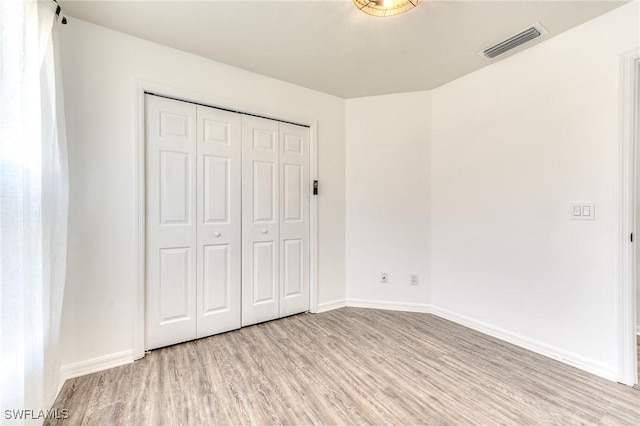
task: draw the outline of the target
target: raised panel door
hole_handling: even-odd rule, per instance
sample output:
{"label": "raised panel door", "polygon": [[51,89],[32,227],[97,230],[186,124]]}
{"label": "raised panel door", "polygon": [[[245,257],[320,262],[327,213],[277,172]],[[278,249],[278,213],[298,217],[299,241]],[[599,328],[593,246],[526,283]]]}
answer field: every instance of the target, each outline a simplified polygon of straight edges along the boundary
{"label": "raised panel door", "polygon": [[146,194],[147,198],[146,219],[146,308],[145,347],[151,349],[190,340],[196,338],[196,194],[195,190],[196,174],[196,107],[188,103],[146,95],[145,145],[146,153]]}
{"label": "raised panel door", "polygon": [[197,337],[203,337],[239,328],[241,324],[241,191],[241,119],[239,114],[198,105],[197,110],[198,133],[197,138],[197,295]]}
{"label": "raised panel door", "polygon": [[309,128],[283,123],[279,123],[279,135],[281,152],[279,157],[280,163],[279,169],[281,176],[279,232],[280,236],[280,271],[281,275],[279,313],[281,317],[303,312],[309,310],[310,244],[310,153]]}
{"label": "raised panel door", "polygon": [[272,120],[243,116],[242,121],[242,221],[242,326],[279,318],[279,281],[280,277],[279,266],[279,190],[279,142],[278,123]]}

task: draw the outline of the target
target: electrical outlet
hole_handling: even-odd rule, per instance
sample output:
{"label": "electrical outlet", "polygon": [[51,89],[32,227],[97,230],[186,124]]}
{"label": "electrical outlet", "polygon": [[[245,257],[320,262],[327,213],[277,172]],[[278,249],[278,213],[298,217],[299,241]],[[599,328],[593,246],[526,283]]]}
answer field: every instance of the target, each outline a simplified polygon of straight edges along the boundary
{"label": "electrical outlet", "polygon": [[413,285],[418,285],[419,283],[419,279],[418,274],[411,274],[410,277],[410,284]]}
{"label": "electrical outlet", "polygon": [[380,282],[385,284],[388,283],[389,278],[389,274],[385,272],[384,271],[381,275]]}

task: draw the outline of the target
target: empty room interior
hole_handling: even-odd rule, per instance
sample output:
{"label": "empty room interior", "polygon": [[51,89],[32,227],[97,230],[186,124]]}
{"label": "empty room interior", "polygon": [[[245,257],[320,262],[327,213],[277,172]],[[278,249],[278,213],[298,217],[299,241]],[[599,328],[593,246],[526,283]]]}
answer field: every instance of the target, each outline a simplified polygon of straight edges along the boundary
{"label": "empty room interior", "polygon": [[201,1],[1,0],[0,5],[0,196],[2,424],[101,425],[299,424],[640,425],[640,278],[635,234],[640,223],[640,142],[640,1],[477,1],[417,0]]}

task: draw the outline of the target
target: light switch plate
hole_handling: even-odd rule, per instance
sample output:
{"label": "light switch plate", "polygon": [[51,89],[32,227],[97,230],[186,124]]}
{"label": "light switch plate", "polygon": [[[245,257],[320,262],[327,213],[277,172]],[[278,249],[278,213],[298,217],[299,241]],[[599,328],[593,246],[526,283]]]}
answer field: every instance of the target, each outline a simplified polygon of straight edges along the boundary
{"label": "light switch plate", "polygon": [[570,203],[570,220],[595,220],[595,203],[581,202],[583,203]]}

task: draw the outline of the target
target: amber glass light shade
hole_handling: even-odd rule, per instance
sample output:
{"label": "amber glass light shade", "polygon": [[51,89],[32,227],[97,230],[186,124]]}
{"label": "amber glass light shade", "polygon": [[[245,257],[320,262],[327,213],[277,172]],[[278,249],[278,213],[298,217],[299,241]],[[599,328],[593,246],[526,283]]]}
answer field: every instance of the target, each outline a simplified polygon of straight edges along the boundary
{"label": "amber glass light shade", "polygon": [[370,15],[380,17],[386,17],[400,14],[412,9],[420,4],[423,0],[353,0],[358,9]]}

